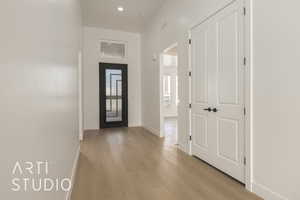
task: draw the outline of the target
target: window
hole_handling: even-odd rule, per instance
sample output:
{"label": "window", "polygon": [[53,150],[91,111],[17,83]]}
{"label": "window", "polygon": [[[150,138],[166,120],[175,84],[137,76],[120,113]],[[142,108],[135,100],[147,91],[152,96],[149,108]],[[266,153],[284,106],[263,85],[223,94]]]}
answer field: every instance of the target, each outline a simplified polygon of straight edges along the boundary
{"label": "window", "polygon": [[179,103],[179,99],[178,88],[178,76],[176,76],[176,84],[175,82],[176,86],[176,105],[177,107]]}
{"label": "window", "polygon": [[166,102],[170,102],[171,100],[171,76],[165,76],[167,75],[163,76],[163,91],[164,101]]}
{"label": "window", "polygon": [[163,65],[166,66],[177,66],[177,61],[178,63],[177,59],[177,56],[167,55],[163,55]]}
{"label": "window", "polygon": [[101,57],[114,58],[125,58],[126,56],[126,44],[121,42],[111,41],[101,41],[100,44],[100,51]]}

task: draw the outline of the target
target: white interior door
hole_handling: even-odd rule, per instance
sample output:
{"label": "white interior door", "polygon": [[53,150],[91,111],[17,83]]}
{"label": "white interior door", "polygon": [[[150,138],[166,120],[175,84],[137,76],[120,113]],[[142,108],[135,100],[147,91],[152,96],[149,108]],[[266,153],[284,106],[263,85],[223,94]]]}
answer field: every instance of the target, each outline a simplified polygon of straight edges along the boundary
{"label": "white interior door", "polygon": [[244,34],[243,30],[244,24],[244,17],[242,1],[236,1],[193,29],[192,33],[192,134],[193,138],[192,143],[192,154],[207,162],[238,180],[244,183],[245,179],[244,152],[244,59]]}

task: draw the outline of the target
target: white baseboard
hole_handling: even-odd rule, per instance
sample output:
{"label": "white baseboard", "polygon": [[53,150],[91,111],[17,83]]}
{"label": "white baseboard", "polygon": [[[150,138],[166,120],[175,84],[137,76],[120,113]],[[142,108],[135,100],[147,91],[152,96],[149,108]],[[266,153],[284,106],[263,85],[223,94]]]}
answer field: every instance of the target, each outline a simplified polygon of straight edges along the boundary
{"label": "white baseboard", "polygon": [[165,115],[164,118],[178,118],[178,115]]}
{"label": "white baseboard", "polygon": [[142,127],[147,130],[152,133],[152,134],[156,136],[161,137],[160,135],[160,131],[151,127],[145,126]]}
{"label": "white baseboard", "polygon": [[128,127],[131,128],[141,127],[141,124],[129,124]]}
{"label": "white baseboard", "polygon": [[263,200],[288,200],[288,198],[286,198],[275,192],[265,186],[262,185],[257,183],[253,183],[252,186],[253,193],[254,193],[263,198],[265,199]]}
{"label": "white baseboard", "polygon": [[82,141],[83,141],[84,135],[84,130],[80,130],[79,133],[79,140]]}
{"label": "white baseboard", "polygon": [[182,144],[178,144],[178,149],[179,149],[185,153],[189,154],[186,149],[186,146]]}
{"label": "white baseboard", "polygon": [[76,153],[73,163],[73,165],[71,175],[71,187],[70,191],[67,192],[66,196],[66,200],[71,200],[71,196],[74,184],[76,172],[77,170],[78,164],[80,153],[80,146],[79,146]]}

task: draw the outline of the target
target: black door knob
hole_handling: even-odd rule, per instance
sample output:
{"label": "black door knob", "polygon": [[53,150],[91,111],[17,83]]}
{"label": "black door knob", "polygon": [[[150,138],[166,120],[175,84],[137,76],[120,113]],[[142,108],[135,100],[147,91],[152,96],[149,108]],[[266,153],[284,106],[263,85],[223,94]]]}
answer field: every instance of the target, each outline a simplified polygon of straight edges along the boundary
{"label": "black door knob", "polygon": [[218,113],[218,109],[216,108],[215,107],[212,111],[216,113],[217,111]]}
{"label": "black door knob", "polygon": [[213,110],[210,108],[205,109],[203,110],[206,111],[211,112]]}

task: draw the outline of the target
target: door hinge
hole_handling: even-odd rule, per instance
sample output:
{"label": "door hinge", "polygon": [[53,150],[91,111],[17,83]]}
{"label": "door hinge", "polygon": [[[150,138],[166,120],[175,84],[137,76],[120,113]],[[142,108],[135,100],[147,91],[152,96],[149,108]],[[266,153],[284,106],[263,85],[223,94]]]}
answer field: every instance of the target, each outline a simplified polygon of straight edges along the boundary
{"label": "door hinge", "polygon": [[244,6],[243,11],[244,16],[246,16],[246,6],[245,8]]}
{"label": "door hinge", "polygon": [[190,134],[189,140],[192,141],[192,136]]}
{"label": "door hinge", "polygon": [[248,65],[247,64],[247,59],[248,58],[244,57],[243,62],[244,66]]}
{"label": "door hinge", "polygon": [[244,163],[245,166],[247,163],[246,157],[245,156],[243,161]]}
{"label": "door hinge", "polygon": [[188,41],[190,45],[192,44],[192,40],[190,38],[189,41]]}
{"label": "door hinge", "polygon": [[189,104],[189,108],[191,109],[192,108],[192,104]]}
{"label": "door hinge", "polygon": [[244,115],[246,115],[246,108],[244,108]]}
{"label": "door hinge", "polygon": [[192,72],[190,70],[189,74],[190,78],[192,76]]}

